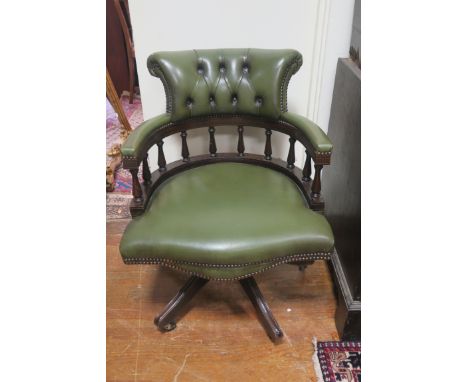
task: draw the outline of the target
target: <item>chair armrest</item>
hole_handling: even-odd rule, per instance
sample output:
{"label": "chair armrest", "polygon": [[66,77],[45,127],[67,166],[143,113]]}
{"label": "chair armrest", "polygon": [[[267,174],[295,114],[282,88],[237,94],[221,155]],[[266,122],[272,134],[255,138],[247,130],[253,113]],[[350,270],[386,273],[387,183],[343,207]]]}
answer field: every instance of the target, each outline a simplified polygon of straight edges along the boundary
{"label": "chair armrest", "polygon": [[122,156],[124,160],[124,165],[126,159],[135,161],[143,155],[143,150],[146,150],[146,142],[155,130],[157,130],[163,126],[169,124],[171,120],[171,114],[165,113],[145,121],[132,131],[125,142],[122,144],[121,149]]}
{"label": "chair armrest", "polygon": [[314,148],[315,151],[321,153],[331,153],[333,146],[327,135],[323,131],[321,128],[310,120],[298,114],[293,113],[289,112],[285,112],[281,115],[280,119],[288,123],[293,125],[303,132]]}

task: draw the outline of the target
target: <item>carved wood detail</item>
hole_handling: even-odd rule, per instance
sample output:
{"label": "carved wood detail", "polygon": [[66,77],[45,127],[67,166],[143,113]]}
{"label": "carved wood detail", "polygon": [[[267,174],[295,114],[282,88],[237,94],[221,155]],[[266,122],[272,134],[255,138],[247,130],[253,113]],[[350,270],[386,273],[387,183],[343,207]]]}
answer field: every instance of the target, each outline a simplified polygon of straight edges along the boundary
{"label": "carved wood detail", "polygon": [[166,170],[166,161],[163,149],[163,144],[165,143],[161,140],[162,141],[157,142],[158,150],[158,161],[159,171],[161,171],[161,172]]}
{"label": "carved wood detail", "polygon": [[210,126],[209,129],[209,137],[210,135],[209,142],[209,151],[211,156],[214,157],[216,156],[217,149],[216,145],[215,136],[215,128],[212,126]]}
{"label": "carved wood detail", "polygon": [[266,135],[266,140],[264,153],[265,155],[265,159],[270,160],[272,159],[272,151],[271,140],[272,130],[270,129],[266,129],[265,133]]}
{"label": "carved wood detail", "polygon": [[184,162],[190,161],[189,160],[189,151],[187,143],[187,134],[186,130],[182,130],[180,134],[182,139],[182,150],[181,154]]}
{"label": "carved wood detail", "polygon": [[244,129],[243,126],[238,126],[238,136],[239,134],[237,149],[239,156],[243,156],[244,155],[245,147],[244,143],[243,134]]}
{"label": "carved wood detail", "polygon": [[[141,185],[135,185],[137,197],[131,205],[131,212],[133,217],[140,215],[144,212],[146,205],[149,197],[160,184],[171,176],[191,168],[218,162],[235,162],[253,164],[274,169],[290,177],[299,187],[311,209],[321,211],[325,208],[321,195],[320,172],[324,165],[330,162],[331,152],[317,152],[308,145],[307,141],[295,127],[287,124],[283,121],[267,123],[261,119],[237,116],[225,117],[216,116],[203,119],[196,118],[166,125],[157,130],[145,140],[144,147],[147,151],[151,146],[151,142],[155,142],[158,147],[158,163],[159,169],[151,174],[151,181],[147,183],[148,176],[144,174],[145,188],[141,194]],[[200,124],[204,121],[210,121],[209,128],[209,154],[197,156],[190,158],[186,139],[188,130],[201,127]],[[214,125],[233,124],[238,120],[238,144],[236,153],[217,153]],[[245,153],[245,146],[243,137],[244,127],[252,120],[252,125],[265,128],[266,138],[264,156]],[[182,160],[173,162],[167,165],[163,149],[163,137],[179,132],[182,138]],[[271,140],[272,130],[288,133],[290,145],[288,154],[287,162],[272,157],[272,149]],[[294,146],[297,139],[306,146],[306,160],[303,170],[298,169],[295,165],[295,157]],[[143,161],[143,171],[146,172],[145,154],[142,160],[137,157],[123,157],[124,167],[138,171],[139,163]],[[314,180],[310,181],[312,159],[316,170]]]}
{"label": "carved wood detail", "polygon": [[135,203],[142,203],[143,201],[143,194],[141,186],[138,177],[138,169],[131,169],[130,172],[132,176],[132,192],[134,199]]}
{"label": "carved wood detail", "polygon": [[315,171],[314,177],[312,185],[312,197],[316,199],[320,197],[321,189],[321,171],[323,167],[323,165],[316,165],[318,164],[314,165]]}
{"label": "carved wood detail", "polygon": [[311,174],[311,157],[310,153],[306,151],[306,158],[305,163],[303,169],[303,175],[302,180],[306,182],[308,182],[312,179],[310,178]]}
{"label": "carved wood detail", "polygon": [[295,158],[295,152],[294,148],[296,140],[295,138],[291,137],[289,138],[290,146],[289,151],[287,159],[287,167],[291,169],[294,168]]}
{"label": "carved wood detail", "polygon": [[247,115],[209,115],[211,116],[195,117],[175,122],[171,122],[153,131],[150,135],[146,137],[140,148],[136,156],[123,156],[123,167],[128,169],[137,167],[144,155],[154,144],[168,136],[186,130],[201,128],[209,126],[224,126],[228,125],[239,126],[250,126],[267,129],[267,140],[265,150],[268,152],[264,155],[268,158],[272,154],[268,154],[271,150],[271,140],[269,143],[269,136],[273,130],[289,135],[304,145],[306,149],[310,152],[315,164],[320,164],[325,165],[330,163],[331,152],[317,152],[310,141],[304,134],[304,133],[293,125],[281,120],[271,120],[260,117],[256,117]]}
{"label": "carved wood detail", "polygon": [[148,154],[147,154],[142,163],[143,163],[143,177],[145,184],[150,184],[151,182],[151,173],[150,168],[148,162]]}

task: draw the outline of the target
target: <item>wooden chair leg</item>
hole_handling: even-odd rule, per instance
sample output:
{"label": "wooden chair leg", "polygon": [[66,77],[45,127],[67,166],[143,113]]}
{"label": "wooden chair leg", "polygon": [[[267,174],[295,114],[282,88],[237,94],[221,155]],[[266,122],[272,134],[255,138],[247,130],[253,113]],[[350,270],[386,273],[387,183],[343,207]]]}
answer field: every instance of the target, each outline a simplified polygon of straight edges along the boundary
{"label": "wooden chair leg", "polygon": [[195,295],[209,280],[195,276],[191,276],[190,278],[171,301],[166,306],[163,311],[154,321],[156,326],[162,331],[170,331],[176,328],[176,318],[187,304]]}
{"label": "wooden chair leg", "polygon": [[271,340],[274,342],[280,339],[283,335],[282,331],[274,317],[261,292],[254,278],[253,277],[249,277],[240,280],[240,283],[253,304],[266,331]]}

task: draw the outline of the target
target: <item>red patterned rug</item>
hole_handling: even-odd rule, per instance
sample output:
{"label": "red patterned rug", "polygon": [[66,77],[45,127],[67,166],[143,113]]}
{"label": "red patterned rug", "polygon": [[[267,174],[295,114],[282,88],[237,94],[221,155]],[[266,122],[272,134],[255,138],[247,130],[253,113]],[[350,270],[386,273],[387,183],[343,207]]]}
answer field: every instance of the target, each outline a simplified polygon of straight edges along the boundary
{"label": "red patterned rug", "polygon": [[[131,186],[132,182],[131,175],[128,170],[124,170],[121,166],[115,171],[115,187],[113,191],[106,194],[106,214],[107,220],[117,219],[130,218],[129,205],[132,199],[131,190]],[[121,127],[118,117],[109,101],[106,98],[106,152],[109,152],[114,145],[121,143],[120,133]],[[143,122],[143,117],[141,101],[139,97],[134,98],[133,104],[129,103],[128,96],[122,96],[121,101],[124,111],[130,124],[133,129]],[[107,165],[111,161],[111,157],[107,156]]]}
{"label": "red patterned rug", "polygon": [[330,341],[326,342],[320,342],[314,343],[315,349],[314,360],[314,366],[317,376],[319,382],[361,382],[361,346],[360,342],[351,342]]}

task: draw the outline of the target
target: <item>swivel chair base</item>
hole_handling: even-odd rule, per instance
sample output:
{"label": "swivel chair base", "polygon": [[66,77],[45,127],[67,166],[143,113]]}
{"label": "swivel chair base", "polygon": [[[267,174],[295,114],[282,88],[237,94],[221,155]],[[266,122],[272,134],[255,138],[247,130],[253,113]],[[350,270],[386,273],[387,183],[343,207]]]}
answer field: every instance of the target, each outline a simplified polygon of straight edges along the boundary
{"label": "swivel chair base", "polygon": [[[166,306],[161,314],[155,318],[155,325],[163,332],[174,330],[176,327],[177,318],[188,303],[196,294],[209,280],[201,278],[197,276],[191,276],[184,286],[182,287],[176,295]],[[249,277],[240,280],[240,283],[256,310],[260,320],[264,327],[268,335],[274,343],[283,337],[283,333],[272,313],[254,278]]]}

